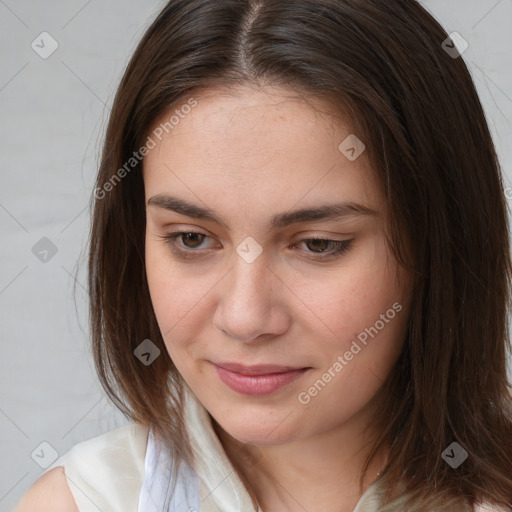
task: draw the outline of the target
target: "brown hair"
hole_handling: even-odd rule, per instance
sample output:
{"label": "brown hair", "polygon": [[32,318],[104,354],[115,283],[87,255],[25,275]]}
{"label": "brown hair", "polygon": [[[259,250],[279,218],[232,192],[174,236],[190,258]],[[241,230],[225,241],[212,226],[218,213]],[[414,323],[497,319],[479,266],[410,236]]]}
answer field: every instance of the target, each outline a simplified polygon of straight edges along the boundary
{"label": "brown hair", "polygon": [[[336,110],[349,112],[357,134],[366,144],[367,154],[388,202],[390,245],[400,264],[415,273],[414,294],[403,352],[384,386],[385,398],[377,427],[381,434],[363,469],[362,481],[372,457],[386,444],[391,448],[388,464],[379,482],[385,490],[379,510],[464,510],[482,498],[500,505],[512,506],[512,405],[506,366],[510,345],[506,320],[509,308],[511,267],[506,206],[500,168],[479,98],[462,57],[454,58],[441,45],[449,35],[416,0],[170,0],[143,36],[122,79],[111,111],[96,186],[89,258],[90,315],[95,366],[106,392],[127,417],[150,426],[184,461],[193,462],[182,418],[183,381],[168,355],[153,312],[145,274],[144,248],[145,210],[142,158],[125,165],[144,143],[155,119],[192,96],[215,86],[282,85],[305,96],[323,99]],[[142,364],[132,352],[145,339],[150,339],[163,352],[149,367]],[[470,454],[455,470],[443,460],[442,453],[454,440]]]}

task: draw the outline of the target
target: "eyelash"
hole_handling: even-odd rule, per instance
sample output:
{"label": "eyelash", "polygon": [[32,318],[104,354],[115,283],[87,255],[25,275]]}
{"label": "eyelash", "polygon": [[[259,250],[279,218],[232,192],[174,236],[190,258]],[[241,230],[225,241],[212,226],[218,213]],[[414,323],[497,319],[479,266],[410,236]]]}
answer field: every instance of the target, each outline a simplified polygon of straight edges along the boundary
{"label": "eyelash", "polygon": [[[353,240],[332,240],[319,237],[311,237],[309,238],[305,238],[294,244],[291,246],[293,247],[303,242],[319,241],[328,242],[335,245],[335,249],[330,251],[326,251],[322,253],[316,253],[312,251],[307,251],[312,254],[317,255],[316,259],[320,260],[329,259],[341,256],[348,251],[350,245]],[[191,249],[185,250],[176,248],[176,240],[180,237],[187,234],[198,235],[205,237],[203,241],[209,237],[202,233],[190,231],[179,231],[177,232],[171,233],[158,237],[164,240],[166,244],[170,246],[172,251],[181,258],[185,259],[189,259],[201,257],[201,256],[191,254],[200,251],[198,250]],[[329,254],[326,256],[323,254]]]}

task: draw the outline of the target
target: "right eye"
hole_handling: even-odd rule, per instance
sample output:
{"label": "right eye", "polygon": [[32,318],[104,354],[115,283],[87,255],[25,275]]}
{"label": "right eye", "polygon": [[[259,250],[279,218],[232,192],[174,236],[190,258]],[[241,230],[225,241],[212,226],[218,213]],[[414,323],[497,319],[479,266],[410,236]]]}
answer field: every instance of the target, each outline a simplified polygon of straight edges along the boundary
{"label": "right eye", "polygon": [[[160,236],[176,255],[183,258],[191,258],[200,257],[204,255],[193,253],[199,253],[201,249],[201,244],[210,237],[202,233],[190,231],[178,231],[176,232],[170,233]],[[181,238],[181,245],[177,240]]]}

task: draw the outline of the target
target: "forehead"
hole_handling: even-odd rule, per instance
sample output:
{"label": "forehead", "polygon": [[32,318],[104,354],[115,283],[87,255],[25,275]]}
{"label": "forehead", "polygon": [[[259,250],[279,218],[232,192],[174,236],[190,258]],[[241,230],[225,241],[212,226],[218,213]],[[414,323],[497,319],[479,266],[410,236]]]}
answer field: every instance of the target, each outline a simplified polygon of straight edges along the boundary
{"label": "forehead", "polygon": [[[259,89],[252,87],[238,87],[231,89],[214,89],[193,96],[195,107],[181,109],[180,105],[193,104],[186,98],[155,121],[149,134],[157,145],[144,157],[144,177],[147,199],[153,195],[169,192],[184,194],[188,198],[198,197],[209,205],[219,196],[238,202],[247,208],[254,206],[256,197],[260,206],[266,205],[276,211],[300,203],[317,202],[321,198],[333,201],[347,200],[363,202],[374,208],[382,201],[365,153],[353,160],[344,153],[354,136],[350,123],[331,115],[330,106],[317,99],[305,98],[290,90],[274,87]],[[174,115],[172,126],[168,121]]]}
{"label": "forehead", "polygon": [[[304,96],[290,89],[276,86],[257,87],[253,86],[238,86],[202,90],[193,96],[183,98],[181,102],[171,108],[153,123],[151,131],[160,130],[161,134],[157,142],[186,144],[195,142],[196,147],[208,147],[212,141],[216,146],[221,140],[227,144],[219,147],[219,154],[224,146],[251,154],[257,153],[266,148],[281,153],[287,150],[290,157],[301,152],[301,147],[289,145],[299,141],[313,142],[328,135],[330,139],[337,139],[352,132],[349,121],[335,113],[332,106],[318,99]],[[186,107],[192,101],[196,104],[193,108]],[[167,122],[173,117],[172,126]]]}

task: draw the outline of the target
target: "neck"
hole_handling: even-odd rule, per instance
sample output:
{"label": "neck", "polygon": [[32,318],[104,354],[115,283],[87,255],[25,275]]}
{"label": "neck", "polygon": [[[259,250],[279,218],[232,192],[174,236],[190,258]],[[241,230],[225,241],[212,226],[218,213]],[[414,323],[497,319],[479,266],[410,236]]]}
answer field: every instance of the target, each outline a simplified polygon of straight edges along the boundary
{"label": "neck", "polygon": [[[239,442],[222,429],[218,423],[212,419],[212,425],[230,460],[250,492],[264,510],[285,510],[289,511],[322,510],[326,512],[352,512],[361,496],[359,480],[362,469],[376,435],[362,434],[368,424],[369,416],[362,413],[353,417],[342,425],[306,438],[292,440],[284,444],[252,445]],[[363,483],[362,493],[377,479],[379,473],[384,467],[389,452],[385,449],[378,453],[369,465]]]}

